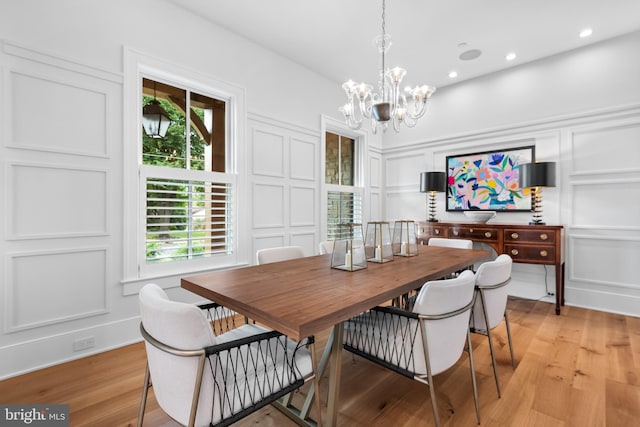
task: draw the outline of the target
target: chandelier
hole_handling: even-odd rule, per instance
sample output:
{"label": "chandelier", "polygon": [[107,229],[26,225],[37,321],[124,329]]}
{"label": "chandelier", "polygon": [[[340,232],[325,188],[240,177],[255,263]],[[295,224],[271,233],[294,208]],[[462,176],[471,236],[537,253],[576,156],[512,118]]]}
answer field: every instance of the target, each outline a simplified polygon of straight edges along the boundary
{"label": "chandelier", "polygon": [[343,83],[342,87],[347,95],[347,103],[339,108],[345,118],[347,125],[352,129],[359,129],[364,119],[371,119],[373,134],[377,133],[379,127],[386,131],[390,121],[395,131],[399,133],[401,124],[413,128],[426,111],[428,98],[435,92],[436,88],[428,85],[424,85],[412,87],[408,86],[404,89],[405,94],[401,93],[400,85],[406,73],[405,69],[398,67],[387,69],[385,63],[385,56],[391,45],[391,36],[386,33],[385,22],[386,0],[382,0],[382,32],[374,41],[381,55],[381,67],[378,85],[379,92],[375,93],[372,86],[363,82],[357,83],[352,80]]}

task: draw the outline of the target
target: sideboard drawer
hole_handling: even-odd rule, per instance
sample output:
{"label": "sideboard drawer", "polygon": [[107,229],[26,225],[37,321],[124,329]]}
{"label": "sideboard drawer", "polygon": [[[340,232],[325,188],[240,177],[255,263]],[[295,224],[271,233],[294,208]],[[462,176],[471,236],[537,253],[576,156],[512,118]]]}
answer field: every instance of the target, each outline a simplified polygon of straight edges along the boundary
{"label": "sideboard drawer", "polygon": [[443,227],[433,226],[428,230],[430,238],[431,237],[446,237],[447,233],[447,231],[446,227]]}
{"label": "sideboard drawer", "polygon": [[555,245],[556,233],[552,230],[536,230],[514,229],[504,229],[504,239],[505,243],[519,242],[534,243],[541,243]]}
{"label": "sideboard drawer", "polygon": [[555,246],[537,245],[525,245],[505,244],[505,253],[511,257],[516,262],[526,262],[555,263],[556,250]]}
{"label": "sideboard drawer", "polygon": [[450,238],[454,238],[469,239],[479,241],[498,241],[499,235],[499,230],[494,228],[482,227],[472,227],[462,226],[460,227],[452,227],[450,231]]}
{"label": "sideboard drawer", "polygon": [[427,239],[431,237],[447,237],[447,230],[448,230],[446,226],[441,226],[430,224],[427,226],[419,226],[418,231],[417,238]]}

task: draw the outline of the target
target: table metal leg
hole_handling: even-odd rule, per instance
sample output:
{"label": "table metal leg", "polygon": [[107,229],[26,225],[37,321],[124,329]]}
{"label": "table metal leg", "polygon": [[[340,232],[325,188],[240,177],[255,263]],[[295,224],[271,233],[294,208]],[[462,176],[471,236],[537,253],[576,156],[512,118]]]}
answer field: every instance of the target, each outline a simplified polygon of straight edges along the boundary
{"label": "table metal leg", "polygon": [[341,362],[342,351],[343,331],[344,331],[343,323],[340,323],[334,326],[331,343],[331,358],[329,382],[328,402],[327,407],[327,413],[325,418],[327,426],[332,427],[337,425],[338,406],[342,361]]}

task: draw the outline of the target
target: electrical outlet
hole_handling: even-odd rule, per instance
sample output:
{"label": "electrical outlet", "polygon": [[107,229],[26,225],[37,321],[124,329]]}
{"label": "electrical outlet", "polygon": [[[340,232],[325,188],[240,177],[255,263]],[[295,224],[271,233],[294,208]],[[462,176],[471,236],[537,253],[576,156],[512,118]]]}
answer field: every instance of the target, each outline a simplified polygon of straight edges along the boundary
{"label": "electrical outlet", "polygon": [[95,337],[92,336],[84,338],[78,339],[73,342],[73,351],[80,351],[91,348],[95,346]]}

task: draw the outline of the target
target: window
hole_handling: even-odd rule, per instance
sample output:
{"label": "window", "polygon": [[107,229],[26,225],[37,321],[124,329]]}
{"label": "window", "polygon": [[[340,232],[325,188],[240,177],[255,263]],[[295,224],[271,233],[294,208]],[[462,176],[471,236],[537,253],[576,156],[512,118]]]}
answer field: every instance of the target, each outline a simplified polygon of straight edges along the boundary
{"label": "window", "polygon": [[327,239],[332,240],[346,237],[339,235],[339,223],[362,223],[362,206],[363,190],[358,185],[358,171],[357,140],[353,138],[326,131],[325,136],[325,179],[327,210]]}
{"label": "window", "polygon": [[172,121],[164,137],[150,137],[143,130],[142,137],[139,175],[140,179],[141,221],[144,231],[143,245],[144,253],[139,268],[148,269],[154,265],[184,261],[210,260],[215,257],[225,257],[233,252],[233,201],[235,177],[228,169],[227,128],[227,101],[197,90],[148,78],[142,78],[142,107],[156,99]]}

